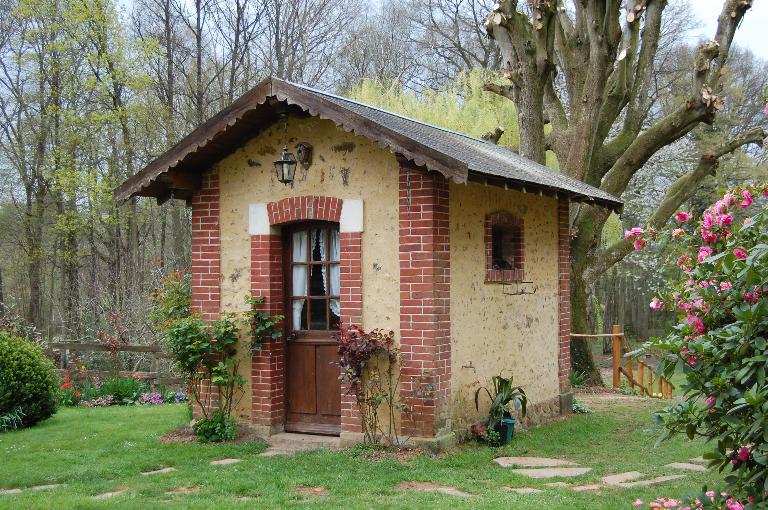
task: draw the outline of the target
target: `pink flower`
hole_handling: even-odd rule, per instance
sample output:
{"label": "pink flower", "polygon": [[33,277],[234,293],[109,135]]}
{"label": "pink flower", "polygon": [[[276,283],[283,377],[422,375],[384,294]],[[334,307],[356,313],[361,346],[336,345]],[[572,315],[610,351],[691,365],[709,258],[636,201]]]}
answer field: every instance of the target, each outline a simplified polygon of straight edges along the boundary
{"label": "pink flower", "polygon": [[719,286],[720,286],[721,291],[724,291],[729,290],[732,288],[732,284],[729,282],[721,282]]}
{"label": "pink flower", "polygon": [[699,263],[703,263],[705,259],[706,259],[712,255],[712,248],[708,246],[703,246],[699,248],[698,255],[698,261]]}
{"label": "pink flower", "polygon": [[653,310],[659,310],[663,307],[664,303],[657,298],[653,298],[650,303],[650,308]]}
{"label": "pink flower", "polygon": [[707,491],[705,494],[706,496],[710,498],[714,498],[715,495],[714,491]]}
{"label": "pink flower", "polygon": [[677,228],[672,231],[672,237],[677,238],[678,238],[684,235],[685,233],[685,231],[684,230],[680,228]]}
{"label": "pink flower", "polygon": [[678,506],[679,504],[679,502],[677,500],[673,499],[668,499],[664,504],[664,508],[673,508]]}
{"label": "pink flower", "polygon": [[706,403],[708,407],[712,407],[714,404],[716,400],[716,398],[713,394],[706,399]]}
{"label": "pink flower", "polygon": [[715,221],[719,227],[728,226],[732,225],[733,218],[730,214],[720,214],[716,216]]}
{"label": "pink flower", "polygon": [[644,504],[644,502],[640,499],[636,499],[633,504],[636,507],[642,507]]}
{"label": "pink flower", "polygon": [[700,287],[704,288],[708,287],[710,283],[706,280],[703,280],[699,283]]}
{"label": "pink flower", "polygon": [[678,211],[675,216],[675,219],[679,222],[686,222],[690,219],[690,215],[688,212],[684,211]]}
{"label": "pink flower", "polygon": [[744,247],[738,247],[733,250],[733,252],[736,258],[740,260],[744,260],[748,257],[748,253]]}
{"label": "pink flower", "polygon": [[705,332],[705,327],[701,318],[691,314],[687,314],[687,320],[688,324],[693,327],[694,333],[698,334]]}
{"label": "pink flower", "polygon": [[701,236],[704,241],[709,244],[714,243],[717,239],[717,235],[713,233],[712,233],[710,228],[702,228],[701,232]]}
{"label": "pink flower", "polygon": [[746,208],[750,206],[753,202],[753,198],[751,194],[748,190],[744,190],[743,189],[742,194],[743,199],[739,205],[742,208]]}
{"label": "pink flower", "polygon": [[743,225],[746,226],[748,226],[751,222],[752,221],[751,217],[745,217],[743,221]]}
{"label": "pink flower", "polygon": [[642,238],[638,238],[636,239],[635,239],[633,244],[635,251],[640,251],[646,246],[648,242],[646,239]]}
{"label": "pink flower", "polygon": [[633,233],[629,230],[626,230],[624,234],[625,239],[629,239],[629,238],[633,237]]}
{"label": "pink flower", "polygon": [[132,378],[135,379],[140,379],[140,375],[138,373],[134,373],[133,375],[132,373]]}
{"label": "pink flower", "polygon": [[728,510],[744,510],[744,506],[739,502],[738,501],[734,501],[728,505]]}
{"label": "pink flower", "polygon": [[697,360],[695,356],[691,356],[688,362],[688,363],[691,367],[695,367],[696,365]]}
{"label": "pink flower", "polygon": [[714,219],[711,212],[707,210],[703,213],[702,220],[702,224],[703,228],[710,229],[712,228],[714,223],[713,224]]}
{"label": "pink flower", "polygon": [[738,460],[742,462],[746,462],[749,460],[750,456],[750,452],[749,448],[745,447],[741,447],[739,451],[737,456]]}

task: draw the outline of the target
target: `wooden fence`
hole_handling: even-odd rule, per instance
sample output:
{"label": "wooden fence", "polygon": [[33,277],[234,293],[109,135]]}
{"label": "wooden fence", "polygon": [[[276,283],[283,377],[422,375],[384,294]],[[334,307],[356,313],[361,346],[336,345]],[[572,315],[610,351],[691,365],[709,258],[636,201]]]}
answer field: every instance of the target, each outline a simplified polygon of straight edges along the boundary
{"label": "wooden fence", "polygon": [[[68,371],[70,351],[79,352],[119,352],[143,354],[147,354],[151,357],[148,371],[120,371],[116,373],[121,377],[127,377],[137,374],[144,380],[148,382],[153,389],[157,386],[179,386],[185,382],[182,378],[175,377],[168,371],[162,372],[159,360],[172,358],[171,354],[163,352],[160,347],[145,345],[122,345],[113,350],[109,346],[100,344],[78,343],[50,343],[45,353],[51,358],[58,361],[59,367],[57,371],[61,376]],[[100,370],[88,370],[88,374],[100,377],[112,377],[116,375],[114,371]],[[60,356],[56,356],[54,351],[60,351]]]}
{"label": "wooden fence", "polygon": [[611,338],[612,366],[612,384],[614,388],[621,388],[622,375],[626,378],[630,388],[636,389],[640,394],[654,398],[671,399],[674,388],[671,382],[659,374],[654,374],[652,367],[647,364],[636,356],[625,355],[625,337],[619,325],[612,325],[612,333],[600,334],[571,334],[575,338]]}

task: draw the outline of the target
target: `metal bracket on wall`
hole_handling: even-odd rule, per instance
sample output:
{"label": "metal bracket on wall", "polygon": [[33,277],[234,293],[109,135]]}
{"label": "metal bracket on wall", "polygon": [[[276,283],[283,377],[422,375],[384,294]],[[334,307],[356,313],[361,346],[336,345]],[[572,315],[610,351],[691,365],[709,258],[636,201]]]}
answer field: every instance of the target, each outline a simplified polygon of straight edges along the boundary
{"label": "metal bracket on wall", "polygon": [[521,282],[505,283],[502,284],[503,292],[506,295],[514,296],[523,295],[532,295],[536,293],[538,289],[538,285],[531,281],[519,281]]}

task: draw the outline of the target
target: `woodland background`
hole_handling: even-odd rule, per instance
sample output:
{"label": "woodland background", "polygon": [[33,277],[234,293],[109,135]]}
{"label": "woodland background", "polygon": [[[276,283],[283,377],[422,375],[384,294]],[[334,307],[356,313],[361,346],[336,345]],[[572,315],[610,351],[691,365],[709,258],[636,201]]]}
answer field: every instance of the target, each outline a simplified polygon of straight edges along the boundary
{"label": "woodland background", "polygon": [[[136,0],[127,6],[108,0],[0,0],[0,308],[12,309],[35,325],[45,336],[91,341],[115,313],[125,314],[131,343],[155,342],[147,317],[148,296],[165,274],[189,266],[189,211],[176,199],[161,206],[146,198],[116,205],[112,189],[267,75],[333,91],[441,126],[479,136],[502,126],[504,133],[497,142],[515,151],[520,140],[514,103],[485,89],[499,75],[500,51],[483,26],[495,2],[487,0],[290,0]],[[621,239],[625,228],[641,224],[658,205],[670,184],[697,164],[699,148],[758,126],[768,130],[768,116],[764,111],[768,64],[743,48],[733,48],[725,83],[727,101],[712,125],[702,125],[656,153],[632,179],[622,197],[627,204],[622,216],[611,215],[601,233],[605,246]],[[668,250],[662,243],[623,259],[598,278],[588,304],[590,328],[601,333],[617,322],[640,339],[661,332],[667,318],[657,313],[651,318],[648,302],[667,276],[659,270]],[[673,0],[667,9],[652,66],[648,123],[687,98],[694,55],[690,36],[700,23],[689,1]],[[764,178],[768,171],[768,153],[757,145],[745,146],[722,160],[717,175],[706,177],[687,206],[700,213],[723,188]],[[556,171],[559,163],[549,152],[546,161]]]}

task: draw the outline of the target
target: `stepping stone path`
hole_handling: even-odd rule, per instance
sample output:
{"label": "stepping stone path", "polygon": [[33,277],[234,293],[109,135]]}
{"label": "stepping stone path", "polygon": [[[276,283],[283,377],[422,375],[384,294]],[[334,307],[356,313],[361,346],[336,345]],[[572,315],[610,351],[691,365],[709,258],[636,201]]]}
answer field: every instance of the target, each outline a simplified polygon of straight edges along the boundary
{"label": "stepping stone path", "polygon": [[436,492],[448,495],[460,497],[471,497],[472,495],[454,487],[442,486],[429,482],[413,481],[407,481],[399,483],[396,487],[399,489],[404,490],[426,492]]}
{"label": "stepping stone path", "polygon": [[514,492],[518,494],[532,494],[544,492],[542,490],[534,488],[526,487],[515,488],[509,487],[502,487],[502,489],[507,491]]}
{"label": "stepping stone path", "polygon": [[702,464],[706,464],[708,461],[701,456],[697,457],[696,457],[689,459],[690,462]]}
{"label": "stepping stone path", "polygon": [[158,474],[168,473],[171,472],[176,471],[176,468],[172,467],[166,467],[161,469],[153,470],[154,471],[141,472],[142,477],[143,476],[148,476]]}
{"label": "stepping stone path", "polygon": [[226,459],[217,460],[213,461],[210,462],[211,465],[228,465],[235,464],[241,462],[241,459],[230,458],[226,458]]}
{"label": "stepping stone path", "polygon": [[592,468],[586,467],[563,467],[559,468],[549,468],[527,469],[512,469],[511,472],[537,479],[542,479],[560,477],[573,477],[580,476],[589,472],[593,469]]}
{"label": "stepping stone path", "polygon": [[[38,491],[42,491],[54,489],[66,486],[63,484],[48,484],[46,485],[41,485],[29,487],[25,490]],[[22,493],[25,489],[19,488],[8,489],[0,490],[0,496],[5,495],[9,495],[18,494]]]}
{"label": "stepping stone path", "polygon": [[699,464],[688,463],[682,462],[676,463],[671,463],[664,466],[664,467],[682,470],[692,471],[699,472],[705,472],[709,470],[706,467]]}
{"label": "stepping stone path", "polygon": [[93,496],[93,499],[98,500],[102,500],[107,499],[118,496],[128,491],[126,490],[128,489],[123,489],[121,490],[114,491],[112,492],[108,492]]}
{"label": "stepping stone path", "polygon": [[[510,472],[536,479],[542,479],[558,477],[575,477],[583,475],[591,471],[590,467],[578,467],[577,463],[568,460],[533,457],[500,457],[493,460],[501,467],[517,467]],[[578,485],[571,485],[564,482],[547,483],[546,486],[556,488],[569,488],[577,492],[598,491],[604,486],[609,486],[622,488],[645,487],[686,477],[682,474],[661,476],[649,479],[641,479],[647,475],[636,471],[629,472],[613,474],[603,477],[600,484]],[[681,462],[665,465],[666,468],[700,472],[708,471],[703,465],[692,463]],[[705,462],[703,458],[690,459],[691,462]],[[505,490],[517,490],[505,487]],[[529,488],[519,488],[524,490]]]}

